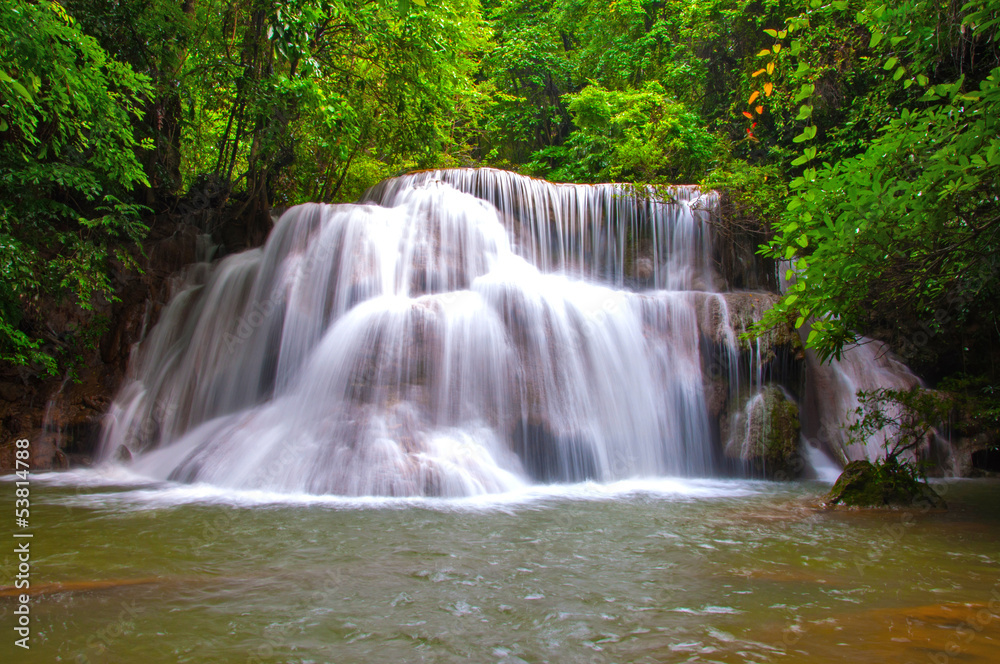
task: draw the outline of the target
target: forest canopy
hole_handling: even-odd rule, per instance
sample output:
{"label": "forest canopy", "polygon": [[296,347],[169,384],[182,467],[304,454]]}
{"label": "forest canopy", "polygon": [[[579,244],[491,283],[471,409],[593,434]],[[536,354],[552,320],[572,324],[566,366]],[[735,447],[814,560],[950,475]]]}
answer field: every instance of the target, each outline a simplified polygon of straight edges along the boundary
{"label": "forest canopy", "polygon": [[86,336],[53,347],[42,307],[54,298],[85,309],[115,296],[112,268],[129,264],[157,216],[171,213],[192,191],[209,188],[246,221],[248,238],[266,235],[272,208],[308,201],[350,201],[383,177],[419,167],[496,166],[561,182],[699,183],[724,193],[729,222],[747,231],[793,286],[764,325],[789,319],[808,330],[809,347],[830,358],[859,333],[886,340],[933,380],[957,375],[986,389],[998,382],[1000,274],[998,251],[1000,176],[1000,2],[943,2],[679,0],[374,0],[9,0],[0,7],[0,270],[0,352],[3,362],[41,372],[59,372]]}

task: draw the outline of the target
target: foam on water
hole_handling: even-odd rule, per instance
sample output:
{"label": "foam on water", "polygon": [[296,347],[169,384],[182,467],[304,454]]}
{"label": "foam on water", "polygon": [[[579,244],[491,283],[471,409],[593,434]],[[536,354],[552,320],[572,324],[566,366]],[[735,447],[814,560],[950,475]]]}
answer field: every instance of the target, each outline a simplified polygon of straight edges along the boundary
{"label": "foam on water", "polygon": [[234,490],[203,483],[187,484],[165,481],[152,481],[147,477],[119,466],[96,469],[81,469],[65,472],[40,473],[32,477],[38,484],[87,490],[53,499],[53,503],[87,508],[139,510],[168,508],[192,504],[223,505],[235,507],[318,507],[334,509],[395,509],[418,508],[440,510],[502,510],[514,507],[544,506],[567,501],[618,501],[642,496],[667,501],[710,501],[758,494],[765,485],[759,482],[727,480],[706,480],[675,478],[631,479],[608,483],[586,482],[571,484],[525,485],[515,491],[456,498],[414,497],[344,496],[252,490]]}

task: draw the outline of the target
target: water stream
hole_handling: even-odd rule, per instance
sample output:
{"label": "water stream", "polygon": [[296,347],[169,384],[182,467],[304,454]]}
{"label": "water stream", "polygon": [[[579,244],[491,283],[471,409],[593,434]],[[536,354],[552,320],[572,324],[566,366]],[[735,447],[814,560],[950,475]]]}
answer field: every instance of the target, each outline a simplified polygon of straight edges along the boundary
{"label": "water stream", "polygon": [[[948,512],[895,511],[881,512],[826,511],[816,506],[829,484],[717,480],[655,480],[535,486],[511,492],[458,499],[347,497],[221,489],[210,485],[153,482],[118,470],[35,475],[32,488],[32,648],[10,662],[295,664],[413,662],[581,663],[770,662],[996,662],[1000,640],[1000,483],[957,479],[935,484],[950,502]],[[0,480],[0,511],[13,512],[11,483]],[[10,592],[4,589],[0,609],[14,607]],[[9,634],[0,653],[12,653]]]}
{"label": "water stream", "polygon": [[[101,453],[104,462],[124,460],[145,477],[245,489],[364,496],[465,496],[512,491],[531,484],[671,476],[702,477],[762,472],[754,457],[768,431],[771,404],[791,399],[790,347],[759,340],[748,345],[737,338],[773,302],[773,293],[730,293],[712,261],[715,196],[690,187],[637,189],[621,185],[557,185],[487,168],[416,173],[382,182],[357,205],[302,205],[285,212],[264,247],[190,267],[184,283],[130,362],[129,377],[106,417]],[[839,460],[845,460],[844,441],[827,434],[847,417],[855,385],[893,384],[894,374],[869,361],[846,363],[812,392],[813,437]]]}

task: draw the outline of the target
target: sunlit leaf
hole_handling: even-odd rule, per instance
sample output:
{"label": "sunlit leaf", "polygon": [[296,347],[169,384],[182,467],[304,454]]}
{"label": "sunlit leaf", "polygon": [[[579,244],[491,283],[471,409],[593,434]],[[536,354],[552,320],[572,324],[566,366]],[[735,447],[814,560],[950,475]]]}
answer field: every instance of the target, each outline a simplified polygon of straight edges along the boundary
{"label": "sunlit leaf", "polygon": [[754,91],[749,98],[748,103],[748,104],[752,104],[756,100],[760,93],[759,91]]}
{"label": "sunlit leaf", "polygon": [[768,82],[763,85],[765,97],[769,97],[772,93],[773,89],[773,84],[769,82]]}

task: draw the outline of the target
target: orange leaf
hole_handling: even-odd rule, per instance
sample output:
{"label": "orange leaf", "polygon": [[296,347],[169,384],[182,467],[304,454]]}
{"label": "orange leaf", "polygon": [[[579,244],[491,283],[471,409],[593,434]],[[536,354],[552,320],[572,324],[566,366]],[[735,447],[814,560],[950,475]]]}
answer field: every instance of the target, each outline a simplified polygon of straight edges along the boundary
{"label": "orange leaf", "polygon": [[759,95],[761,93],[758,91],[754,91],[749,98],[748,103],[748,104],[752,104]]}
{"label": "orange leaf", "polygon": [[750,119],[753,119],[753,115],[751,113],[744,111],[743,114],[746,117]]}
{"label": "orange leaf", "polygon": [[756,77],[764,73],[765,71],[765,69],[762,69],[758,70],[752,74],[752,77]]}
{"label": "orange leaf", "polygon": [[758,115],[762,114],[765,108],[761,105],[757,105],[759,106],[756,106],[755,110]]}
{"label": "orange leaf", "polygon": [[774,70],[775,66],[773,62],[769,62],[767,65],[766,70],[768,74],[772,74]]}
{"label": "orange leaf", "polygon": [[773,88],[773,84],[769,82],[764,84],[764,93],[766,97],[768,97],[772,94]]}

